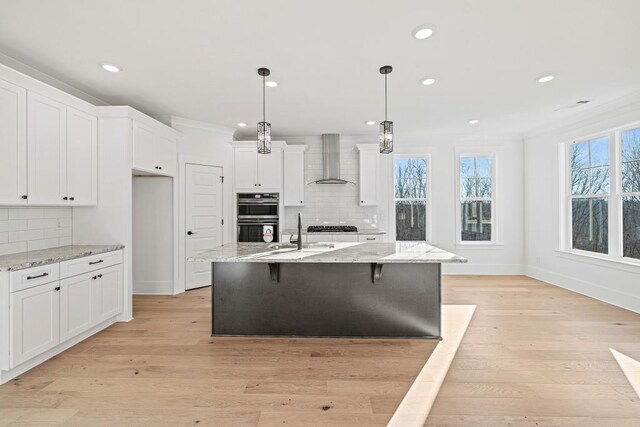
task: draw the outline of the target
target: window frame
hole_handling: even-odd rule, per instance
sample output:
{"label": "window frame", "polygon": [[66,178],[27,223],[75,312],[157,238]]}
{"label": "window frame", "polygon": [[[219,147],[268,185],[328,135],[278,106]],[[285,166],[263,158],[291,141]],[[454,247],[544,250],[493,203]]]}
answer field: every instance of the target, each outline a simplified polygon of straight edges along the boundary
{"label": "window frame", "polygon": [[[628,130],[640,128],[640,122],[619,126],[566,141],[560,144],[560,211],[560,227],[559,252],[594,258],[637,266],[640,266],[640,259],[631,258],[623,256],[623,215],[622,206],[624,197],[635,196],[640,197],[640,193],[626,193],[622,191],[622,133]],[[608,194],[573,195],[571,185],[571,148],[574,144],[598,138],[608,135],[610,143],[609,162],[610,186]],[[573,198],[606,198],[608,202],[608,254],[594,252],[573,248],[572,241],[572,202]]]}
{"label": "window frame", "polygon": [[[499,200],[500,196],[499,173],[501,148],[491,147],[481,148],[479,147],[460,147],[455,149],[455,192],[456,234],[455,241],[457,246],[491,246],[502,245],[501,221],[502,219]],[[479,200],[491,200],[491,240],[477,241],[470,241],[462,240],[462,216],[461,201],[462,203],[461,191],[460,160],[464,157],[487,157],[491,158],[492,166],[491,177],[492,183],[491,194],[491,198],[477,198]],[[476,198],[464,199],[467,200],[472,200]]]}
{"label": "window frame", "polygon": [[[390,213],[391,213],[394,241],[398,241],[397,236],[396,205],[396,201],[400,200],[411,201],[426,201],[426,207],[425,242],[432,244],[432,211],[431,207],[432,195],[432,172],[431,155],[426,153],[418,154],[394,154],[392,158],[391,171],[392,181],[391,192],[392,192]],[[395,193],[395,161],[400,158],[405,158],[424,159],[426,163],[426,198],[405,198],[397,199]]]}

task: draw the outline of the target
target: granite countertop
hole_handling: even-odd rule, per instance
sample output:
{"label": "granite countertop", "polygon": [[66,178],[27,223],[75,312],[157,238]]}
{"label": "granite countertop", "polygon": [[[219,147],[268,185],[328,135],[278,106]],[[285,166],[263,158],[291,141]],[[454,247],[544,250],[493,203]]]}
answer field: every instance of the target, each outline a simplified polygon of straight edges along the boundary
{"label": "granite countertop", "polygon": [[[382,235],[387,233],[382,230],[373,228],[371,229],[359,229],[355,232],[342,232],[338,231],[332,232],[308,232],[305,227],[302,232],[303,235],[313,234],[314,235]],[[281,232],[281,234],[292,234],[297,235],[297,229],[286,229]]]}
{"label": "granite countertop", "polygon": [[317,243],[308,245],[301,251],[288,247],[281,248],[269,247],[274,246],[266,243],[230,243],[209,251],[204,251],[189,258],[193,262],[254,262],[271,263],[282,262],[311,263],[466,263],[467,259],[422,242],[396,242],[394,243]]}
{"label": "granite countertop", "polygon": [[0,256],[0,271],[11,271],[60,262],[92,255],[124,249],[124,245],[71,245],[20,253],[10,254]]}

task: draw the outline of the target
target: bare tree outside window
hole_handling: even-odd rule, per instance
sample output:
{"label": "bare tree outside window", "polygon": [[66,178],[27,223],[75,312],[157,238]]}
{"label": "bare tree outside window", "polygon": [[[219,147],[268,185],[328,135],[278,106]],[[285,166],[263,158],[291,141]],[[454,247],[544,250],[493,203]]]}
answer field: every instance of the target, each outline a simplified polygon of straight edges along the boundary
{"label": "bare tree outside window", "polygon": [[623,233],[623,256],[630,258],[640,259],[640,128],[635,128],[621,132],[621,145],[622,203]]}
{"label": "bare tree outside window", "polygon": [[491,157],[485,156],[474,157],[468,156],[463,156],[459,158],[461,218],[461,241],[492,241],[493,170],[493,162]]}
{"label": "bare tree outside window", "polygon": [[608,197],[610,190],[610,143],[608,135],[590,140],[572,144],[570,149],[571,182],[572,248],[604,254],[608,254]]}
{"label": "bare tree outside window", "polygon": [[427,241],[427,197],[428,193],[427,162],[426,158],[419,158],[397,157],[394,162],[394,188],[396,223],[396,241]]}

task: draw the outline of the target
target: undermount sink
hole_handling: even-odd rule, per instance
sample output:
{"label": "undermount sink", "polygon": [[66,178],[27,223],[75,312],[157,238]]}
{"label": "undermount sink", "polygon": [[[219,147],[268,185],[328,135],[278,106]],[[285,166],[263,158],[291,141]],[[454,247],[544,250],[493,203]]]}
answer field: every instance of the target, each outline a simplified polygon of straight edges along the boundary
{"label": "undermount sink", "polygon": [[[330,243],[314,243],[310,244],[303,244],[302,249],[311,249],[315,248],[320,249],[328,249],[335,248],[335,245]],[[268,246],[269,249],[297,249],[297,244],[280,243],[276,243]]]}

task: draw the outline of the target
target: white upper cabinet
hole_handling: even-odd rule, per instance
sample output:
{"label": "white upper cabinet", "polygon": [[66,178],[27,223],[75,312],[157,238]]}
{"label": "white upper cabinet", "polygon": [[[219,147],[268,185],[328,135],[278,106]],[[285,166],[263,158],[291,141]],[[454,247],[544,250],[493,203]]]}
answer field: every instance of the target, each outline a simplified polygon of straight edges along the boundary
{"label": "white upper cabinet", "polygon": [[174,176],[176,172],[177,154],[177,150],[176,143],[159,135],[151,129],[139,123],[134,122],[133,133],[133,168],[140,171],[150,173],[170,176]]}
{"label": "white upper cabinet", "polygon": [[258,164],[258,185],[260,188],[273,189],[278,189],[282,188],[283,164],[283,152],[282,148],[276,147],[272,147],[272,150],[270,154],[257,154]]}
{"label": "white upper cabinet", "polygon": [[28,200],[29,204],[46,205],[68,205],[67,199],[66,156],[66,134],[67,126],[65,105],[35,93],[29,92],[28,97],[28,114],[27,118],[28,132],[28,156]]}
{"label": "white upper cabinet", "polygon": [[272,150],[270,154],[258,154],[255,145],[251,147],[245,146],[234,148],[234,185],[236,189],[240,191],[247,190],[253,191],[257,190],[264,191],[270,190],[280,191],[282,188],[283,164],[283,148],[272,146]]}
{"label": "white upper cabinet", "polygon": [[27,100],[26,90],[0,79],[0,204],[23,205],[27,203],[27,134],[26,130]]}
{"label": "white upper cabinet", "polygon": [[234,149],[234,184],[237,189],[250,189],[254,190],[258,185],[258,175],[257,170],[258,167],[256,155],[257,157],[256,148],[249,148],[243,147]]}
{"label": "white upper cabinet", "polygon": [[379,180],[380,158],[378,145],[373,144],[358,144],[357,147],[359,151],[359,190],[360,198],[359,202],[360,206],[373,206],[378,205],[379,186],[378,184]]}
{"label": "white upper cabinet", "polygon": [[68,107],[67,112],[67,143],[66,147],[67,157],[67,190],[69,205],[97,205],[97,121],[96,117]]}
{"label": "white upper cabinet", "polygon": [[288,146],[284,151],[283,160],[284,158],[284,181],[283,185],[284,201],[284,206],[304,206],[304,200],[305,179],[304,160],[304,156],[305,144],[298,146]]}

